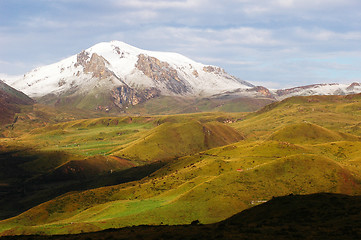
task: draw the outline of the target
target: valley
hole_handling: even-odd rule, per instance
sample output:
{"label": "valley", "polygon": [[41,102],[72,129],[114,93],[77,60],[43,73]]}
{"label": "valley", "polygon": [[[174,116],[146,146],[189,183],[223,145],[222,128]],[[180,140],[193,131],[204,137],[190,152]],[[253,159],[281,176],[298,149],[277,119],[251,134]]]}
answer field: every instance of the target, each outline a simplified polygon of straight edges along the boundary
{"label": "valley", "polygon": [[[1,138],[1,180],[2,208],[1,213],[4,220],[0,221],[0,235],[59,234],[71,234],[142,225],[177,225],[188,224],[197,220],[203,224],[212,224],[228,218],[233,215],[279,196],[312,194],[325,192],[352,195],[361,195],[361,183],[360,152],[361,147],[360,134],[361,95],[321,96],[294,97],[273,103],[251,113],[240,112],[230,113],[218,112],[139,116],[91,116],[86,119],[64,119],[31,129],[24,127],[29,120],[23,117],[21,126],[14,124],[12,129],[4,128],[4,134],[11,137]],[[63,115],[70,117],[72,113],[63,111]]]}
{"label": "valley", "polygon": [[322,0],[312,1],[290,0],[254,1],[246,0],[223,1],[207,0],[108,0],[104,1],[64,0],[0,0],[0,240],[257,240],[361,240],[361,44],[361,0]]}

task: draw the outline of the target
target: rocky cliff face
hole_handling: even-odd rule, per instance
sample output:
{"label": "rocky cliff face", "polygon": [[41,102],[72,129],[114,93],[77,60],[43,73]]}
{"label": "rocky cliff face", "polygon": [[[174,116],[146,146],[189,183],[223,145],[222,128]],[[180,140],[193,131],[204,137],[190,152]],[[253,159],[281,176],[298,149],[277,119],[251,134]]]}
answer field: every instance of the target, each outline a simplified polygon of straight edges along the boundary
{"label": "rocky cliff face", "polygon": [[261,95],[262,96],[269,98],[275,98],[274,94],[272,94],[270,90],[262,86],[256,86],[256,87],[249,89],[246,90],[249,92],[254,92]]}
{"label": "rocky cliff face", "polygon": [[348,91],[353,91],[351,92],[355,91],[356,94],[357,90],[361,88],[361,84],[357,82],[355,82],[351,84],[345,89]]}
{"label": "rocky cliff face", "polygon": [[191,93],[191,86],[183,79],[178,74],[178,72],[167,63],[163,62],[158,59],[154,57],[147,56],[143,54],[139,54],[136,68],[143,72],[145,76],[146,76],[153,80],[157,86],[161,88],[163,87],[175,94],[184,95],[182,94]]}
{"label": "rocky cliff face", "polygon": [[107,60],[95,53],[93,53],[89,61],[84,66],[84,70],[83,68],[84,73],[92,73],[92,75],[94,78],[103,79],[115,76],[114,73],[107,68],[106,65],[107,63],[109,66],[109,62]]}
{"label": "rocky cliff face", "polygon": [[136,90],[131,88],[127,86],[123,86],[115,88],[111,91],[111,95],[113,103],[118,107],[121,109],[123,109],[128,106],[132,105],[136,105],[140,103],[144,102],[150,99],[160,96],[160,92],[158,89],[154,88],[147,89],[141,90]]}

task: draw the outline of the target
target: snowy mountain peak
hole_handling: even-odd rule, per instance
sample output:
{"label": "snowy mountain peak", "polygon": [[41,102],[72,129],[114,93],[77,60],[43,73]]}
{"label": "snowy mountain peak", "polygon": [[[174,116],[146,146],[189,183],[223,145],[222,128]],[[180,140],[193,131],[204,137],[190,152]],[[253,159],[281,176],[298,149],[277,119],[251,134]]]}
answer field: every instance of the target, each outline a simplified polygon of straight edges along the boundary
{"label": "snowy mountain peak", "polygon": [[[233,91],[252,89],[253,85],[228,74],[222,69],[218,67],[201,64],[177,53],[149,51],[140,49],[119,41],[112,41],[99,43],[75,55],[53,64],[37,68],[17,79],[8,80],[7,83],[32,97],[39,98],[53,99],[58,98],[57,102],[64,97],[68,99],[77,99],[86,97],[92,99],[93,105],[104,104],[110,99],[118,107],[135,104],[160,95],[175,95],[199,97],[208,96]],[[252,91],[242,91],[248,95],[253,95]]]}

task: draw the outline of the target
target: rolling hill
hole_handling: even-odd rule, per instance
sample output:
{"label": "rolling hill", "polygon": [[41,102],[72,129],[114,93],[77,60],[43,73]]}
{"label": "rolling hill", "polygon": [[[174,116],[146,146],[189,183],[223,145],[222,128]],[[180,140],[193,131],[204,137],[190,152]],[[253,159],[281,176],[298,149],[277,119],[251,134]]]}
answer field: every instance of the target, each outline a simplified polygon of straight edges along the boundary
{"label": "rolling hill", "polygon": [[[54,150],[64,146],[68,153],[87,156],[86,152],[96,156],[98,150],[109,149],[101,154],[132,160],[136,165],[163,159],[168,162],[146,177],[130,182],[75,192],[70,192],[39,205],[15,217],[0,222],[0,230],[3,235],[12,234],[63,234],[139,225],[184,224],[197,220],[205,224],[221,221],[241,211],[269,200],[276,196],[325,192],[357,195],[361,194],[361,169],[359,164],[361,151],[360,130],[361,98],[359,94],[348,96],[326,96],[294,97],[269,105],[255,113],[247,114],[226,114],[218,113],[129,118],[105,118],[90,120],[82,120],[58,124],[34,130],[30,135],[26,135],[6,144],[27,146],[36,139],[44,150]],[[118,147],[111,147],[109,140],[116,142]],[[50,141],[56,141],[59,146],[55,146]],[[95,139],[104,136],[98,143]],[[81,138],[86,143],[83,148]],[[121,129],[122,135],[116,135]],[[132,142],[126,140],[135,137]],[[92,144],[96,144],[92,153]],[[68,144],[76,141],[76,145]]]}
{"label": "rolling hill", "polygon": [[188,225],[166,226],[136,226],[119,229],[111,229],[99,232],[82,234],[67,235],[45,236],[34,235],[32,236],[19,236],[3,237],[3,239],[29,240],[35,238],[41,240],[47,239],[52,240],[64,239],[68,240],[77,239],[99,240],[106,239],[204,239],[312,239],[356,239],[361,235],[360,228],[360,213],[361,209],[359,196],[351,196],[336,194],[319,193],[308,195],[291,195],[274,198],[267,202],[241,212],[223,221],[212,224],[201,224],[196,221]]}
{"label": "rolling hill", "polygon": [[[242,139],[242,134],[223,123],[228,119],[234,119],[238,114],[230,114],[213,113],[204,114],[150,117],[113,117],[75,120],[48,125],[44,127],[31,130],[18,128],[18,134],[23,133],[19,138],[0,138],[0,162],[2,169],[0,174],[1,192],[1,218],[13,216],[38,204],[69,191],[87,189],[91,186],[99,186],[96,181],[110,185],[134,179],[138,180],[140,176],[145,177],[144,172],[148,173],[156,170],[172,159],[218,146],[229,144]],[[145,166],[139,169],[132,176],[122,171],[137,166]],[[99,181],[101,175],[104,179]]]}

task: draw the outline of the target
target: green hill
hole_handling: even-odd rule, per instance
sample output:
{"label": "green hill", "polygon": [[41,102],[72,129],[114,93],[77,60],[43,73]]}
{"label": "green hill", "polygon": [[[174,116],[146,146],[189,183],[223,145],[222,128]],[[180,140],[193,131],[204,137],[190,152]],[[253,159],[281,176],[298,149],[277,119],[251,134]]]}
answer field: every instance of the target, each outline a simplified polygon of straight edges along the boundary
{"label": "green hill", "polygon": [[234,123],[231,126],[237,129],[241,129],[247,138],[256,139],[264,139],[268,137],[276,131],[284,127],[289,124],[308,123],[315,124],[330,130],[343,133],[348,133],[359,136],[361,135],[361,130],[358,126],[360,125],[361,107],[361,94],[356,95],[338,96],[320,96],[298,97],[294,97],[286,99],[280,102],[273,103],[254,113],[250,114],[241,120]]}
{"label": "green hill", "polygon": [[[87,189],[91,186],[103,186],[92,183],[102,175],[105,185],[118,184],[126,179],[140,179],[137,177],[146,175],[137,173],[131,177],[122,177],[122,170],[155,162],[150,168],[155,172],[154,166],[161,166],[165,164],[158,164],[159,160],[166,161],[192,153],[227,144],[240,140],[242,135],[222,122],[234,116],[226,114],[216,113],[214,114],[197,114],[154,117],[113,117],[75,120],[53,124],[40,128],[36,128],[18,138],[6,138],[0,139],[0,165],[3,169],[0,173],[0,218],[13,216],[34,206],[69,191]],[[114,175],[120,176],[121,181],[117,181]]]}
{"label": "green hill", "polygon": [[269,139],[271,140],[284,141],[292,143],[303,143],[310,144],[314,143],[331,142],[346,140],[354,141],[360,138],[349,134],[341,133],[329,130],[320,126],[306,122],[302,122],[304,123],[299,123],[287,125],[281,129],[275,132],[271,135]]}
{"label": "green hill", "polygon": [[[72,121],[34,130],[29,134],[13,140],[8,139],[6,144],[11,145],[39,147],[43,151],[57,151],[61,149],[72,156],[83,156],[83,164],[77,166],[109,170],[108,166],[119,161],[139,165],[160,160],[167,161],[148,176],[134,181],[81,191],[67,193],[37,206],[15,217],[0,222],[0,232],[5,235],[10,234],[59,234],[76,233],[137,225],[185,224],[197,220],[205,224],[218,222],[244,210],[279,196],[294,194],[307,194],[323,192],[361,195],[361,168],[359,164],[361,151],[360,133],[358,128],[361,111],[361,95],[353,96],[338,96],[296,97],[272,104],[257,112],[246,115],[242,114],[209,113],[143,117],[105,118]],[[66,161],[58,171],[74,167],[74,162]],[[33,161],[25,164],[41,166],[40,162]],[[100,155],[104,156],[98,162],[94,160]],[[115,162],[105,163],[115,156]]]}
{"label": "green hill", "polygon": [[241,140],[242,138],[241,134],[232,128],[222,123],[217,122],[201,123],[202,122],[192,120],[187,122],[177,123],[166,122],[148,132],[145,136],[127,145],[123,145],[120,150],[114,150],[111,154],[118,156],[124,157],[128,159],[144,160],[149,161],[170,159],[194,153],[215,147],[229,144]]}
{"label": "green hill", "polygon": [[[17,236],[3,237],[3,239],[28,240],[33,239],[46,240],[44,239],[54,240],[65,239],[69,240],[78,239],[96,240],[109,239],[205,239],[319,239],[357,239],[360,235],[361,221],[359,212],[361,211],[360,200],[360,196],[350,196],[338,194],[319,193],[308,195],[291,195],[280,197],[276,197],[267,202],[243,211],[223,221],[213,224],[203,225],[195,221],[193,224],[172,226],[137,226],[119,229],[112,229],[104,231],[91,233],[71,235],[39,236],[41,235],[25,236]],[[84,224],[84,229],[88,226]]]}
{"label": "green hill", "polygon": [[227,97],[213,98],[208,98],[204,99],[184,97],[166,96],[159,96],[161,97],[154,98],[142,103],[129,107],[126,111],[126,113],[131,114],[150,114],[154,115],[163,114],[179,114],[186,113],[209,112],[250,112],[258,110],[268,104],[272,103],[275,100],[268,98]]}
{"label": "green hill", "polygon": [[[204,223],[212,223],[226,218],[254,205],[270,199],[274,196],[323,192],[343,193],[352,195],[361,193],[360,179],[354,175],[352,171],[348,170],[347,165],[317,154],[314,150],[295,145],[272,141],[252,143],[239,143],[224,147],[214,149],[198,154],[176,160],[156,172],[151,176],[140,181],[81,192],[68,194],[38,206],[12,219],[3,221],[0,226],[3,230],[12,229],[9,233],[36,233],[43,232],[49,234],[76,233],[81,231],[85,222],[88,230],[95,230],[133,225],[148,224],[157,225],[162,224],[183,224],[197,219]],[[318,148],[316,144],[312,147]]]}

